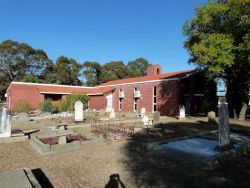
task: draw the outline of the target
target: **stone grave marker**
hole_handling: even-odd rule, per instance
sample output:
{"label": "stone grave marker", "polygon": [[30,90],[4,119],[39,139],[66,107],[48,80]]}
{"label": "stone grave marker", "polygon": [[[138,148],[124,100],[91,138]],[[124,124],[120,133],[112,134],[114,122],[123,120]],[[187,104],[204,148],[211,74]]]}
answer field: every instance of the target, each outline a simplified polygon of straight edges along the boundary
{"label": "stone grave marker", "polygon": [[218,142],[219,140],[218,147],[220,148],[224,148],[230,145],[230,137],[229,122],[229,118],[228,107],[226,103],[221,103],[219,106],[219,112],[218,110],[219,120],[219,137]]}
{"label": "stone grave marker", "polygon": [[10,116],[6,108],[0,108],[0,116],[1,114],[0,119],[0,137],[10,137],[11,135],[11,123]]}
{"label": "stone grave marker", "polygon": [[[59,136],[58,140],[58,144],[66,144],[67,143],[67,139],[66,135],[63,135]],[[59,126],[58,129],[59,132],[63,133],[65,130],[65,126]]]}
{"label": "stone grave marker", "polygon": [[81,101],[77,101],[74,106],[75,110],[75,122],[82,122],[84,118],[83,117],[83,103]]}
{"label": "stone grave marker", "polygon": [[159,123],[160,121],[160,112],[159,111],[155,111],[153,115],[153,123]]}
{"label": "stone grave marker", "polygon": [[215,123],[216,121],[216,116],[214,111],[210,111],[209,113],[208,111],[208,122],[211,123]]}
{"label": "stone grave marker", "polygon": [[25,112],[21,113],[19,113],[18,116],[18,121],[21,122],[28,122],[29,120],[28,114]]}
{"label": "stone grave marker", "polygon": [[114,109],[112,109],[109,116],[110,119],[115,119],[116,117],[116,113],[115,115]]}
{"label": "stone grave marker", "polygon": [[145,108],[141,108],[141,117],[144,117],[145,115],[146,109]]}
{"label": "stone grave marker", "polygon": [[185,106],[184,105],[180,105],[179,108],[179,119],[185,118]]}
{"label": "stone grave marker", "polygon": [[100,109],[99,111],[99,115],[100,117],[104,117],[106,112],[104,109]]}

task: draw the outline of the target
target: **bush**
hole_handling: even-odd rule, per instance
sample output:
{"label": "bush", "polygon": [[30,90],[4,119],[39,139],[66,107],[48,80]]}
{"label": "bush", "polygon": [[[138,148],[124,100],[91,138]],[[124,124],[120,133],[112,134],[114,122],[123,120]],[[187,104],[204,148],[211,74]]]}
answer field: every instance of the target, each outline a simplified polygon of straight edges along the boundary
{"label": "bush", "polygon": [[40,110],[43,112],[49,112],[53,113],[54,109],[53,105],[52,104],[51,99],[47,99],[42,102],[44,103],[41,103]]}
{"label": "bush", "polygon": [[15,107],[16,111],[16,112],[21,113],[25,112],[28,113],[31,109],[31,105],[26,101],[20,101],[18,102],[17,103]]}
{"label": "bush", "polygon": [[68,107],[69,109],[68,105],[69,107],[68,102],[67,100],[59,100],[57,104],[58,104],[58,110],[59,112],[63,112],[68,111]]}
{"label": "bush", "polygon": [[81,101],[83,104],[83,110],[86,110],[88,107],[88,101],[89,99],[87,95],[81,94],[72,94],[68,96],[66,100],[59,100],[57,103],[55,108],[60,112],[70,111],[74,111],[74,106],[77,101]]}
{"label": "bush", "polygon": [[77,94],[72,94],[68,96],[67,100],[68,102],[67,101],[68,105],[68,110],[70,111],[74,111],[74,106],[77,101],[81,101],[83,104],[83,110],[86,110],[88,107],[88,103],[89,97],[87,95],[81,94],[79,94],[75,93]]}
{"label": "bush", "polygon": [[52,103],[52,104],[54,111],[55,113],[56,111],[56,113],[60,111],[60,107],[59,102],[61,101],[56,101]]}

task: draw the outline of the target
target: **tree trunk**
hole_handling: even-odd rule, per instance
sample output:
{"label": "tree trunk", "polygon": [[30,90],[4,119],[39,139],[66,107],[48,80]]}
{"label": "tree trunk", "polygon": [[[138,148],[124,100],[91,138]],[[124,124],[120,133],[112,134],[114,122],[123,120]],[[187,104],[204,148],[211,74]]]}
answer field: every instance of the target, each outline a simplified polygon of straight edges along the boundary
{"label": "tree trunk", "polygon": [[243,103],[243,104],[240,111],[239,116],[239,120],[245,120],[245,118],[246,112],[248,107],[246,103]]}

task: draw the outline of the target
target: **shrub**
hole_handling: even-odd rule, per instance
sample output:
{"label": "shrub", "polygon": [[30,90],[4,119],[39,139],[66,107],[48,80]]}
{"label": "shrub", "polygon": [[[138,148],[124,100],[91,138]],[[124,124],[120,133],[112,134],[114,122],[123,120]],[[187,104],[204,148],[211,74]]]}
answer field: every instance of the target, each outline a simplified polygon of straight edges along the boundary
{"label": "shrub", "polygon": [[87,95],[81,94],[76,94],[78,93],[69,95],[67,99],[68,103],[68,110],[70,111],[74,111],[74,106],[77,101],[81,101],[83,104],[83,110],[86,110],[88,107],[88,103],[89,97]]}
{"label": "shrub", "polygon": [[55,112],[59,112],[60,110],[60,106],[59,102],[61,101],[56,101],[52,103],[52,104],[54,111]]}
{"label": "shrub", "polygon": [[68,102],[67,100],[59,100],[57,104],[58,104],[58,110],[59,112],[63,112],[68,111],[68,107],[69,109],[68,105],[69,107]]}
{"label": "shrub", "polygon": [[0,103],[0,108],[4,107],[4,104],[2,103]]}
{"label": "shrub", "polygon": [[41,103],[40,110],[43,112],[51,112],[51,114],[54,110],[53,106],[51,102],[51,99],[47,99],[42,102],[44,103]]}
{"label": "shrub", "polygon": [[81,94],[72,94],[68,96],[67,99],[64,100],[60,100],[56,103],[55,108],[56,109],[60,112],[70,111],[74,111],[74,106],[77,101],[81,101],[83,104],[83,108],[84,110],[88,108],[88,101],[89,99],[87,95]]}
{"label": "shrub", "polygon": [[26,112],[26,113],[30,111],[31,109],[31,105],[26,101],[21,101],[17,102],[15,109],[16,109],[16,112],[21,113]]}

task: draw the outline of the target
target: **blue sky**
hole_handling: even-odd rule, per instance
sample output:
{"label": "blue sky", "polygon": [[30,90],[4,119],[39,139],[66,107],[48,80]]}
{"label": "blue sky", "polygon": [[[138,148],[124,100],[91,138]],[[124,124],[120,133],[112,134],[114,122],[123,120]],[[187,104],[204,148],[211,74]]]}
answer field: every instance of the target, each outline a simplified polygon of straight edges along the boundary
{"label": "blue sky", "polygon": [[30,44],[32,47],[45,50],[49,57],[54,61],[59,55],[64,55],[75,59],[81,63],[85,61],[97,61],[102,64],[114,60],[121,60],[126,63],[139,57],[145,57],[151,63],[157,63],[161,64],[166,72],[188,69],[194,67],[187,64],[189,56],[183,46],[183,42],[185,38],[182,34],[182,29],[184,22],[194,16],[194,7],[206,2],[206,0],[105,0],[44,0],[40,1],[32,0],[0,0],[0,42],[9,39]]}

